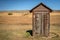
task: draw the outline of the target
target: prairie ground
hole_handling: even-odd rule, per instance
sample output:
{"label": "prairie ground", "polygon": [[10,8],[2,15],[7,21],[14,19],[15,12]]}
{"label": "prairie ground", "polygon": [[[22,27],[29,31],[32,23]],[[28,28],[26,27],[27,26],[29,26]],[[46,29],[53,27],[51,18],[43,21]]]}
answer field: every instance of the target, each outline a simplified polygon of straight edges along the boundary
{"label": "prairie ground", "polygon": [[[31,24],[29,25],[19,25],[7,24],[0,24],[0,40],[47,40],[45,39],[36,39],[34,38],[25,31],[32,30],[32,25]],[[51,25],[50,28],[50,32],[54,33],[60,36],[60,27],[59,25]],[[60,40],[60,37],[59,38],[55,37],[57,38],[47,39],[48,40]]]}
{"label": "prairie ground", "polygon": [[[28,31],[28,30],[32,30],[32,24],[31,24],[32,23],[32,17],[27,15],[26,16],[0,16],[0,40],[60,40],[60,15],[51,15],[50,22],[51,25],[50,25],[50,32],[55,33],[56,34],[59,35],[56,37],[51,39],[41,39],[40,37],[39,39],[33,38],[29,33],[26,33],[26,31]],[[59,36],[59,37],[58,36]]]}
{"label": "prairie ground", "polygon": [[26,32],[27,30],[31,30],[32,28],[32,26],[30,25],[13,25],[7,24],[9,25],[5,24],[0,24],[0,40],[28,40],[26,39],[27,35],[26,37]]}

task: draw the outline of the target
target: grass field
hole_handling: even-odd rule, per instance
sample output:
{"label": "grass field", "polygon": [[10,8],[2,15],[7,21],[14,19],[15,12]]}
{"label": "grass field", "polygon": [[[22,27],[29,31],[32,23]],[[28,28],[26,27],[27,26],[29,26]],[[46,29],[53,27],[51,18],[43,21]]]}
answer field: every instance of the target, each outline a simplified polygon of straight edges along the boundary
{"label": "grass field", "polygon": [[7,24],[9,25],[5,24],[0,24],[0,40],[25,40],[26,36],[25,34],[27,30],[31,30],[32,28],[32,26],[30,25],[13,25]]}
{"label": "grass field", "polygon": [[[0,40],[39,40],[34,38],[28,34],[26,34],[27,29],[28,30],[32,30],[32,25],[18,25],[6,24],[0,24]],[[57,34],[60,35],[60,26],[58,25],[51,25],[51,29],[50,27],[51,30],[49,31]],[[59,38],[57,38],[56,40],[59,39],[57,40],[60,40],[60,36]],[[51,39],[52,40],[55,40],[55,39]],[[41,38],[40,40],[42,40]],[[45,38],[44,40],[46,40]],[[47,39],[49,40],[51,40],[49,39]]]}
{"label": "grass field", "polygon": [[30,14],[26,15],[25,17],[25,15],[21,16],[0,16],[0,40],[60,40],[60,20],[60,15],[51,15],[50,21],[51,19],[50,24],[51,24],[50,27],[50,32],[54,33],[58,35],[59,35],[59,38],[58,36],[54,38],[48,39],[37,38],[33,38],[29,33],[25,33],[27,32],[25,31],[32,30],[32,23],[31,25],[32,21],[32,18]]}

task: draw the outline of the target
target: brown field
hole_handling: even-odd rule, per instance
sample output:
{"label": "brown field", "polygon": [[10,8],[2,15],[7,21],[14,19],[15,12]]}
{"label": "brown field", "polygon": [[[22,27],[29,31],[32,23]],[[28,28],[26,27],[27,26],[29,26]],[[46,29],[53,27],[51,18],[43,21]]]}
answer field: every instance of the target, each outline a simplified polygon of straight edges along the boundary
{"label": "brown field", "polygon": [[[16,17],[16,15],[14,16],[15,15],[10,15],[6,16],[8,15],[2,15],[1,13],[0,18],[0,40],[39,40],[37,39],[36,39],[31,36],[27,33],[25,32],[28,30],[32,30],[32,14],[30,13],[28,14],[19,14],[18,16],[18,13]],[[50,32],[52,32],[58,34],[60,36],[60,15],[59,13],[51,13],[50,18],[50,25],[51,23],[50,28]],[[60,40],[60,37],[58,38],[56,39],[47,39],[50,40]],[[44,39],[39,39],[42,40]],[[46,40],[45,38],[44,40]],[[20,15],[20,16],[19,17],[19,15]]]}

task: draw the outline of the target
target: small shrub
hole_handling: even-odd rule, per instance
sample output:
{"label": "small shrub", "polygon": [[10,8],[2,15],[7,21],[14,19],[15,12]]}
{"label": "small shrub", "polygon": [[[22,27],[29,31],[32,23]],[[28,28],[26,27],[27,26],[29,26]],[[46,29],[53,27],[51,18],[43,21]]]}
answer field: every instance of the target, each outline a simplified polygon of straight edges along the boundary
{"label": "small shrub", "polygon": [[24,34],[26,38],[30,37],[31,36],[29,32],[27,32]]}
{"label": "small shrub", "polygon": [[8,15],[14,15],[12,13],[8,13]]}

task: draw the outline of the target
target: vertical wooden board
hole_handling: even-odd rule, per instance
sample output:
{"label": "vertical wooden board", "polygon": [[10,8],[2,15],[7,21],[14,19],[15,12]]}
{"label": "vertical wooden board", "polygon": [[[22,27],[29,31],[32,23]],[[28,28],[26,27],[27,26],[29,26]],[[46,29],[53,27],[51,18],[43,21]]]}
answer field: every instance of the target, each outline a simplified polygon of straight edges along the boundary
{"label": "vertical wooden board", "polygon": [[49,27],[50,22],[49,19],[50,21],[49,14],[50,13],[43,13],[42,17],[43,15],[42,19],[43,17],[42,21],[43,19],[42,24],[43,22],[42,29],[42,34],[46,36],[50,35],[49,34],[49,29],[50,25]]}
{"label": "vertical wooden board", "polygon": [[39,16],[39,25],[40,29],[39,30],[41,36],[42,30],[42,13],[40,13]]}
{"label": "vertical wooden board", "polygon": [[[49,31],[50,31],[50,14],[47,14],[47,34],[46,34],[48,36],[49,35]],[[48,34],[48,35],[47,34]]]}
{"label": "vertical wooden board", "polygon": [[48,36],[49,34],[49,29],[50,25],[49,27],[50,23],[49,19],[50,21],[49,14],[50,13],[46,13],[45,22],[45,26],[46,24],[45,29],[45,35]]}
{"label": "vertical wooden board", "polygon": [[41,29],[41,14],[40,13],[36,13],[35,15],[35,19],[34,23],[36,23],[32,25],[34,25],[34,30],[33,28],[34,32],[33,30],[33,35],[40,35]]}
{"label": "vertical wooden board", "polygon": [[45,32],[45,22],[44,17],[45,13],[43,11],[42,14],[42,34],[41,35],[43,36]]}
{"label": "vertical wooden board", "polygon": [[35,14],[33,12],[32,17],[32,31],[34,37],[35,34]]}

